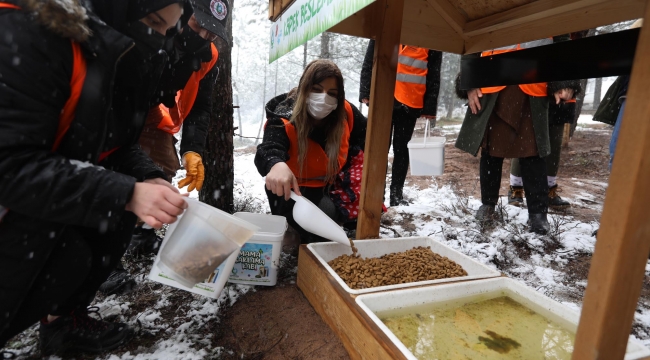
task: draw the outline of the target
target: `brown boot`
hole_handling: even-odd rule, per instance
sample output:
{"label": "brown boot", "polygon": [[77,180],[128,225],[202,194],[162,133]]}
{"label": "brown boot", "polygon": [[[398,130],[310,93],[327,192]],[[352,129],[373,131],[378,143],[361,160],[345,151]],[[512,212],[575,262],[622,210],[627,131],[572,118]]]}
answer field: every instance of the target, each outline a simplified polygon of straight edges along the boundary
{"label": "brown boot", "polygon": [[549,207],[556,209],[564,209],[570,207],[571,205],[569,202],[563,199],[557,194],[558,192],[558,185],[555,185],[551,187],[550,186],[548,195],[549,199]]}
{"label": "brown boot", "polygon": [[508,192],[508,204],[520,207],[524,206],[524,190],[523,186],[510,186],[510,188]]}

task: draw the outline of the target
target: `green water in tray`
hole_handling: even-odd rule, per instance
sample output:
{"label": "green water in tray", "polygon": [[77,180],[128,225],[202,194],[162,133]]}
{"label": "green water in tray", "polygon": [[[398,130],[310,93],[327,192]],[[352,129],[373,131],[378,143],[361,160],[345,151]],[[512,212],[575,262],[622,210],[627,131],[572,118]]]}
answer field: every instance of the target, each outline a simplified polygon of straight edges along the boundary
{"label": "green water in tray", "polygon": [[389,313],[377,314],[384,323],[411,352],[419,359],[466,359],[470,360],[483,359],[570,359],[576,334],[571,332],[506,296],[501,296],[492,299],[467,302],[467,299],[444,304],[408,309],[409,314]]}

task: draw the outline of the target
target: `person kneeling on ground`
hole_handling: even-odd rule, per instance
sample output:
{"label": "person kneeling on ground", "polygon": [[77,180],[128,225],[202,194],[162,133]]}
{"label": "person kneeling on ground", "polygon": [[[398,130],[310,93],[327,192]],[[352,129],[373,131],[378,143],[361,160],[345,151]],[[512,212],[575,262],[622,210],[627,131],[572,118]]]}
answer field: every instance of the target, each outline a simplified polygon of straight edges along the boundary
{"label": "person kneeling on ground", "polygon": [[[212,41],[219,40],[219,44],[228,45],[228,37],[225,25],[226,15],[230,9],[227,1],[223,1],[223,6],[219,11],[210,7],[210,0],[193,0],[190,4],[186,4],[179,32],[173,36],[168,52],[170,63],[164,69],[142,131],[139,140],[140,146],[165,173],[169,183],[175,177],[181,163],[177,153],[175,135],[182,129],[180,152],[186,172],[186,177],[178,182],[179,189],[188,186],[188,191],[201,190],[204,179],[203,153],[212,109],[212,92],[217,80],[218,70],[216,64],[219,53],[216,45]],[[157,235],[155,229],[145,224],[140,223],[135,228],[127,253],[133,255],[145,255],[156,254],[162,242],[162,238]],[[120,263],[116,269],[100,287],[99,291],[106,295],[129,292],[135,285],[135,281]]]}
{"label": "person kneeling on ground", "polygon": [[300,80],[298,87],[269,101],[266,106],[267,118],[263,140],[257,148],[255,164],[260,174],[266,177],[266,190],[272,214],[286,217],[290,225],[299,232],[303,244],[326,240],[304,230],[293,220],[292,211],[295,202],[289,200],[292,189],[296,194],[304,196],[316,205],[337,223],[349,222],[344,227],[353,230],[358,211],[358,199],[365,142],[367,121],[357,108],[345,100],[343,76],[336,64],[327,60],[315,60],[307,66]]}
{"label": "person kneeling on ground", "polygon": [[0,42],[0,166],[0,236],[0,315],[0,347],[40,319],[40,349],[43,356],[69,349],[93,352],[110,350],[127,342],[133,332],[126,324],[105,322],[89,316],[88,307],[98,288],[122,256],[131,237],[137,215],[153,227],[174,222],[186,206],[182,196],[162,179],[165,175],[137,146],[136,141],[146,113],[137,99],[147,98],[145,90],[155,77],[139,71],[162,46],[165,32],[179,20],[183,8],[174,0],[93,0],[83,4],[51,0],[21,1],[0,2],[0,33],[8,35],[11,42]]}

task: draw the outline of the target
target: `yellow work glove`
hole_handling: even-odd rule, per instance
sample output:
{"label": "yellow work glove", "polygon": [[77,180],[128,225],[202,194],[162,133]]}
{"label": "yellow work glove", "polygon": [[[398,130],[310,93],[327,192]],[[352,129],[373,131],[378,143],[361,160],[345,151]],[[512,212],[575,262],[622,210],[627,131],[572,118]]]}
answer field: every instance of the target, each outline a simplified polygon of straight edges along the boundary
{"label": "yellow work glove", "polygon": [[201,157],[198,153],[192,152],[188,152],[183,155],[183,164],[186,170],[186,177],[178,182],[179,189],[189,185],[188,192],[190,192],[195,189],[197,190],[201,190],[204,180],[204,168]]}

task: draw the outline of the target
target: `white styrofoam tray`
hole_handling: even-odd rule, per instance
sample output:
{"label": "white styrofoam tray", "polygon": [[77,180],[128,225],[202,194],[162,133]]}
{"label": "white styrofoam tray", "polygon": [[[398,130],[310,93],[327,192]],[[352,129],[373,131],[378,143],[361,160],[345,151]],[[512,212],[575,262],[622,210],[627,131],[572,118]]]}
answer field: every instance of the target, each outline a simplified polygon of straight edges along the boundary
{"label": "white styrofoam tray", "polygon": [[336,243],[311,243],[308,247],[325,268],[348,293],[359,294],[403,288],[457,281],[473,280],[501,276],[500,272],[489,267],[429,237],[408,237],[406,238],[366,240],[358,240],[354,242],[360,256],[365,258],[379,257],[390,253],[403,252],[418,246],[430,247],[433,252],[446,257],[463,267],[468,274],[467,276],[414,282],[402,284],[382,286],[364,289],[351,289],[327,263],[332,260],[344,254],[351,254],[351,247]]}
{"label": "white styrofoam tray", "polygon": [[[358,296],[355,301],[360,307],[400,350],[407,359],[417,359],[397,337],[388,329],[375,313],[407,308],[427,304],[433,304],[485,294],[487,299],[505,295],[570,331],[576,332],[579,320],[579,314],[556,301],[541,294],[519,282],[505,277],[441,285],[440,286],[398,290]],[[650,356],[650,350],[637,340],[629,338],[625,360],[641,359]]]}

